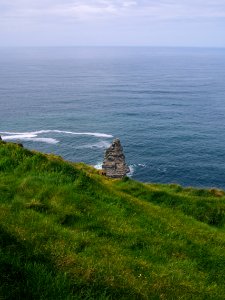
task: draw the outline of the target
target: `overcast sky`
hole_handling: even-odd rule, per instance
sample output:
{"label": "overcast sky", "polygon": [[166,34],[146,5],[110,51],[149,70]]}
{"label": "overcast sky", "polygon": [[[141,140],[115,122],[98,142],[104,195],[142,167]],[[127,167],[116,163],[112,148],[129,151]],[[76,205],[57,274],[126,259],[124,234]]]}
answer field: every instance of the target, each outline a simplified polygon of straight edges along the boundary
{"label": "overcast sky", "polygon": [[102,45],[165,46],[195,46],[218,47],[225,47],[225,0],[0,0],[0,46],[59,46]]}

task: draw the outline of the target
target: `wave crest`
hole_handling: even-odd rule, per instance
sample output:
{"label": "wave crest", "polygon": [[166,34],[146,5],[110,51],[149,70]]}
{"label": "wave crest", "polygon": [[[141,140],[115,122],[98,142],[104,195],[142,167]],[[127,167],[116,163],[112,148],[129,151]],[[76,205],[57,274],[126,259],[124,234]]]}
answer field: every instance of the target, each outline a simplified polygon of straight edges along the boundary
{"label": "wave crest", "polygon": [[34,135],[36,136],[40,134],[57,133],[67,134],[74,135],[81,135],[86,136],[84,135],[98,137],[108,138],[112,138],[113,136],[108,134],[95,132],[75,132],[71,131],[55,130],[38,130],[40,131],[22,132],[9,132],[5,131],[0,132],[0,134],[13,135]]}
{"label": "wave crest", "polygon": [[51,144],[57,144],[59,141],[53,138],[39,138],[35,137],[38,135],[30,134],[26,134],[22,135],[22,134],[19,135],[20,134],[16,135],[2,136],[2,139],[6,141],[9,140],[17,140],[24,141],[41,142]]}
{"label": "wave crest", "polygon": [[[59,142],[57,139],[50,137],[38,137],[38,135],[45,134],[55,133],[62,134],[76,135],[83,136],[91,136],[99,138],[112,138],[113,136],[108,134],[95,132],[75,132],[71,131],[55,130],[38,130],[40,131],[22,132],[16,132],[0,131],[1,136],[3,133],[2,139],[7,141],[8,140],[18,140],[27,141],[38,142],[42,142],[50,144],[56,144]],[[101,142],[93,144],[89,144],[84,146],[79,147],[81,148],[107,148],[109,145],[109,143],[105,141],[101,141]]]}

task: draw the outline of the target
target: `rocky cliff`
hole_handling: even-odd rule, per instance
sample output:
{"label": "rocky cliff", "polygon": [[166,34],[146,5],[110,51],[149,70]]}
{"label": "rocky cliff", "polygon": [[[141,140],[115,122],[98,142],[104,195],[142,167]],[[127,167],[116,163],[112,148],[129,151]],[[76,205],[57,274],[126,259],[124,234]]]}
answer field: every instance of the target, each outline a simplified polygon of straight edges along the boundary
{"label": "rocky cliff", "polygon": [[122,147],[119,139],[115,139],[110,147],[106,150],[102,168],[105,173],[107,177],[116,178],[123,178],[130,171],[128,166],[126,164],[125,160],[125,156],[123,152],[123,147]]}

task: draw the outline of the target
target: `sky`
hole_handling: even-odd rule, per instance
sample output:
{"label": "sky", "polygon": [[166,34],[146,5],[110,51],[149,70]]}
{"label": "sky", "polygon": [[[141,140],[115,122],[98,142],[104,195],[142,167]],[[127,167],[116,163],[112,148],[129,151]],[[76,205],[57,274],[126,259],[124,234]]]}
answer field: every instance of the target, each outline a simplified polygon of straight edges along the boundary
{"label": "sky", "polygon": [[225,0],[0,0],[0,47],[15,46],[165,46],[198,47],[225,47]]}

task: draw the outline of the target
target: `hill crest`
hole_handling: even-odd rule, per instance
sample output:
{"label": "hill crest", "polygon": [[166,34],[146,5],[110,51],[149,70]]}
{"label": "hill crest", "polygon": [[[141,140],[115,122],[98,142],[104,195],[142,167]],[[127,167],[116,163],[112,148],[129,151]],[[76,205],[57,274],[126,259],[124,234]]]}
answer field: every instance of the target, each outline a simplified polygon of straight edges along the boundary
{"label": "hill crest", "polygon": [[225,255],[224,251],[225,243],[225,191],[213,189],[209,190],[186,188],[176,185],[145,184],[126,178],[122,180],[110,179],[100,175],[98,171],[84,164],[67,162],[58,156],[44,154],[22,148],[17,145],[0,141],[0,229],[1,247],[0,266],[2,271],[0,277],[0,295],[5,299],[23,299],[27,297],[34,299],[210,299],[222,299],[225,293],[224,282]]}

